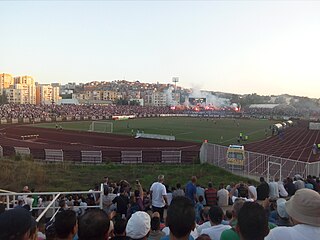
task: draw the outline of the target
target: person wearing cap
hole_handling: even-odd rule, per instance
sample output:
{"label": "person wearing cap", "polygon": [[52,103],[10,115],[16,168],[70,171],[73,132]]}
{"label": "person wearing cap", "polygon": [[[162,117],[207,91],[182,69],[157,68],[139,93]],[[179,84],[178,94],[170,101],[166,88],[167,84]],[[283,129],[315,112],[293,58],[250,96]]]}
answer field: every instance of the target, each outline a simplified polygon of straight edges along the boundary
{"label": "person wearing cap", "polygon": [[297,174],[294,176],[294,181],[295,179],[294,183],[296,190],[302,189],[305,188],[305,184],[301,175]]}
{"label": "person wearing cap", "polygon": [[25,209],[23,208],[15,208],[17,209],[8,210],[0,214],[0,239],[7,240],[11,239],[18,240],[28,240],[29,238],[30,232],[32,225],[32,220],[31,213]]}
{"label": "person wearing cap", "polygon": [[309,189],[300,189],[285,204],[285,208],[294,226],[292,227],[278,227],[271,230],[269,234],[264,240],[280,240],[284,239],[289,240],[310,240],[319,239],[320,233],[320,197],[319,193]]}
{"label": "person wearing cap", "polygon": [[164,175],[159,175],[158,178],[158,182],[154,182],[151,186],[150,188],[150,192],[152,203],[152,211],[155,212],[159,212],[160,216],[160,221],[163,222],[164,222],[163,215],[165,206],[168,205],[167,194],[166,188],[163,183],[164,181]]}
{"label": "person wearing cap", "polygon": [[148,213],[141,211],[139,211],[134,213],[128,221],[126,228],[126,236],[132,239],[146,240],[147,239],[150,232],[151,226],[151,219]]}
{"label": "person wearing cap", "polygon": [[286,211],[285,206],[286,200],[283,198],[279,198],[276,202],[276,209],[278,217],[279,218],[275,220],[275,224],[278,226],[292,226],[292,225],[289,219],[289,216]]}

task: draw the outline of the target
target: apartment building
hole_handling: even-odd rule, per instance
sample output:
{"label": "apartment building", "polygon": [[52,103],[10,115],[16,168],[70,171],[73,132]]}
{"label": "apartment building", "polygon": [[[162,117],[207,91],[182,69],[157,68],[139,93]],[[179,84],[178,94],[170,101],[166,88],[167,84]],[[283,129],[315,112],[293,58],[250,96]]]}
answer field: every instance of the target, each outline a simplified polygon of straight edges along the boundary
{"label": "apartment building", "polygon": [[46,104],[57,103],[60,98],[59,95],[59,87],[53,86],[49,84],[38,84],[36,87],[36,104]]}
{"label": "apartment building", "polygon": [[3,90],[8,88],[13,85],[13,78],[10,74],[2,73],[0,75],[0,94],[2,94]]}
{"label": "apartment building", "polygon": [[36,90],[35,83],[34,79],[30,76],[17,76],[19,77],[14,77],[14,84],[13,88],[19,90],[20,90],[21,100],[20,104],[36,104]]}

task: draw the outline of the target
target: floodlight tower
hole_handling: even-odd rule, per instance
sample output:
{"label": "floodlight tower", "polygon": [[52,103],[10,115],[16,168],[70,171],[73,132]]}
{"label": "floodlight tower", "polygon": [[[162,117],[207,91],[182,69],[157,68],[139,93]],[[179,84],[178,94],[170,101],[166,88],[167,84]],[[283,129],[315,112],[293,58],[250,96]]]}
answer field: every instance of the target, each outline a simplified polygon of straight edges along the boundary
{"label": "floodlight tower", "polygon": [[175,94],[176,92],[176,85],[178,81],[179,83],[179,77],[174,77],[173,76],[172,81],[175,85],[174,90]]}

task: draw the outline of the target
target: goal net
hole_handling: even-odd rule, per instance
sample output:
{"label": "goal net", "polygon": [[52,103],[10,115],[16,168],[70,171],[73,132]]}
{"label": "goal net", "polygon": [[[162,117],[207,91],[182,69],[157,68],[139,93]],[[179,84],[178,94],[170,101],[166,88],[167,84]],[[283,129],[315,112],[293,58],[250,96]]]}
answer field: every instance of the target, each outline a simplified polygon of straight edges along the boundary
{"label": "goal net", "polygon": [[112,133],[113,133],[113,123],[111,122],[104,122],[94,121],[90,124],[89,129],[89,131],[95,132]]}

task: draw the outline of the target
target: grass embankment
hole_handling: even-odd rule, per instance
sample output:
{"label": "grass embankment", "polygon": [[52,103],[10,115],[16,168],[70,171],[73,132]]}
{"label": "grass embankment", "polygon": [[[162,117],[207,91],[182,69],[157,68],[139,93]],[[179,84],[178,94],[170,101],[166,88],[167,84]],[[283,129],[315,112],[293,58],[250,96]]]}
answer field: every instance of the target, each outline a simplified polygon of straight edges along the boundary
{"label": "grass embankment", "polygon": [[[113,123],[113,129],[115,134],[132,135],[131,131],[143,130],[145,133],[154,134],[171,135],[175,136],[177,140],[196,142],[202,142],[206,139],[211,143],[216,143],[226,145],[237,143],[237,138],[240,132],[249,136],[248,142],[254,142],[265,138],[265,130],[268,130],[269,136],[271,133],[269,127],[270,125],[274,124],[274,121],[267,120],[245,119],[226,119],[224,118],[218,119],[183,117],[166,117],[162,118],[141,118],[119,121],[108,121]],[[57,122],[65,129],[83,131],[88,131],[92,122],[93,121],[79,121],[77,122]],[[33,125],[34,127],[55,128],[57,123],[42,123]]]}
{"label": "grass embankment", "polygon": [[1,171],[0,178],[0,188],[18,192],[27,184],[30,188],[34,188],[38,191],[66,191],[87,190],[91,189],[94,185],[103,181],[104,176],[108,176],[111,181],[114,182],[124,179],[128,180],[133,185],[136,179],[139,179],[143,187],[148,189],[152,182],[155,181],[159,174],[164,174],[166,179],[165,183],[173,187],[178,181],[184,186],[192,175],[196,175],[200,184],[206,186],[209,181],[212,181],[216,187],[222,182],[226,184],[233,182],[246,181],[246,179],[232,174],[220,168],[206,164],[180,165],[166,165],[162,164],[154,165],[128,165],[112,164],[94,165],[90,166],[86,165],[77,165],[69,163],[57,164],[45,164],[29,161],[0,160],[0,167]]}

